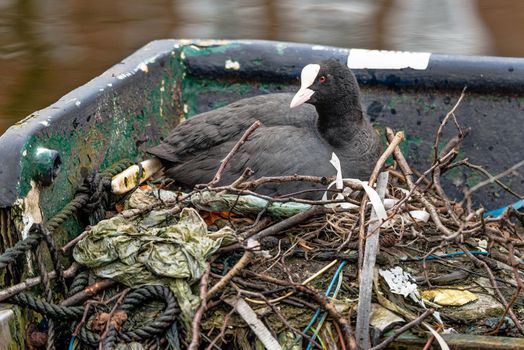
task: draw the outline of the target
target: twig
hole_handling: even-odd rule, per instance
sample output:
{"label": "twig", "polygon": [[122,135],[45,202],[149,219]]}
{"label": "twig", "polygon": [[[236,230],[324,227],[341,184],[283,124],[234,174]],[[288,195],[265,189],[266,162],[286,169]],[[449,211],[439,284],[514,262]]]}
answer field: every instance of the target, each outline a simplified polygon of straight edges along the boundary
{"label": "twig", "polygon": [[[439,127],[437,131],[434,143],[434,162],[436,162],[439,156],[438,147],[439,141],[444,127],[447,123],[450,117],[456,118],[455,117],[454,113],[459,106],[462,100],[465,96],[466,87],[464,87],[459,98],[453,107],[446,115],[442,122],[441,122]],[[461,135],[461,129],[457,126],[459,132]]]}
{"label": "twig", "polygon": [[189,350],[197,350],[199,345],[200,331],[200,327],[201,319],[207,307],[207,303],[208,297],[207,289],[209,278],[210,271],[211,267],[209,262],[207,262],[203,276],[201,278],[199,291],[200,299],[200,304],[194,315],[192,323],[192,338],[191,342],[188,347]]}
{"label": "twig", "polygon": [[238,142],[234,146],[224,159],[221,160],[219,168],[212,181],[208,183],[208,187],[214,187],[220,180],[223,172],[225,168],[231,159],[238,150],[242,144],[244,144],[247,139],[252,132],[256,129],[262,125],[259,121],[255,121],[244,133]]}
{"label": "twig", "polygon": [[112,287],[112,286],[116,285],[116,281],[109,279],[102,279],[97,281],[93,284],[87,287],[83,290],[62,301],[59,305],[65,306],[69,306],[78,304],[95,295],[102,291]]}
{"label": "twig", "polygon": [[499,299],[507,310],[507,313],[510,317],[515,325],[524,336],[524,328],[509,306],[510,306],[501,292],[498,286],[495,278],[491,270],[485,261],[483,261],[471,254],[467,248],[463,246],[461,246],[462,249],[469,258],[473,261],[476,266],[483,266],[486,271],[491,284],[495,291]]}
{"label": "twig", "polygon": [[328,208],[321,206],[313,206],[307,210],[290,217],[259,232],[252,236],[251,239],[255,240],[259,240],[264,237],[276,234],[284,230],[295,226],[316,215],[322,214],[333,211],[333,209]]}
{"label": "twig", "polygon": [[378,350],[383,349],[397,338],[403,333],[412,328],[417,326],[421,323],[422,323],[424,319],[433,314],[435,310],[433,309],[428,309],[421,315],[415,319],[406,324],[397,330],[396,329],[395,333],[376,346],[371,348],[370,350]]}
{"label": "twig", "polygon": [[[468,167],[482,174],[488,178],[492,178],[493,176],[486,170],[482,167],[483,166],[473,164],[468,161],[468,158],[461,160],[454,163],[448,166],[448,169],[454,167],[460,166],[463,165]],[[495,179],[494,182],[496,183],[503,189],[514,196],[521,199],[524,199],[524,195],[518,193],[514,191],[507,185],[498,179]]]}
{"label": "twig", "polygon": [[[369,179],[368,185],[371,187],[375,184],[375,182],[387,159],[397,148],[400,143],[404,138],[404,132],[397,132],[393,138],[389,140],[389,144],[387,148],[380,157],[376,163],[374,168]],[[368,198],[367,194],[364,194],[361,203],[359,214],[360,219],[359,234],[359,260],[358,267],[359,275],[361,270],[363,261],[364,246],[365,238],[365,214],[366,206]]]}
{"label": "twig", "polygon": [[[4,289],[0,291],[0,302],[11,297],[30,288],[40,284],[43,278],[39,277],[33,277],[35,278],[30,278],[20,283],[10,287]],[[80,267],[80,265],[74,262],[68,269],[64,271],[64,278],[70,278],[76,275],[77,272]],[[52,271],[48,273],[49,280],[56,278],[56,272]]]}
{"label": "twig", "polygon": [[[519,262],[515,259],[514,254],[514,248],[512,244],[508,242],[508,246],[509,258],[510,262],[517,285],[517,286],[510,300],[506,305],[505,310],[503,314],[500,318],[497,324],[494,328],[494,332],[498,332],[501,326],[503,325],[506,314],[510,311],[512,306],[516,301],[517,297],[519,296],[522,289],[522,281],[520,277],[519,269],[518,268]],[[523,327],[519,321],[519,331]]]}
{"label": "twig", "polygon": [[111,326],[112,317],[119,306],[120,306],[128,292],[132,289],[128,288],[122,291],[119,296],[109,314],[107,320],[104,331],[102,334],[99,339],[99,349],[102,350],[104,340],[106,337],[108,333]]}
{"label": "twig", "polygon": [[62,254],[65,254],[69,249],[75,245],[81,240],[88,235],[91,230],[91,228],[88,228],[76,237],[70,241],[60,248]]}
{"label": "twig", "polygon": [[[420,201],[424,206],[429,213],[433,221],[438,229],[443,233],[446,240],[451,240],[458,236],[462,231],[453,232],[449,230],[446,226],[444,226],[434,206],[430,203],[428,199],[414,191],[413,193],[414,197]],[[411,190],[415,188],[412,178],[413,172],[409,166],[404,156],[399,148],[395,148],[393,154],[406,179],[408,186]],[[393,133],[388,127],[386,130],[388,140],[391,138]]]}
{"label": "twig", "polygon": [[[248,182],[243,183],[239,188],[246,189],[253,189],[261,185],[268,183],[282,183],[293,182],[297,181],[315,183],[325,185],[327,186],[330,183],[335,180],[335,176],[324,177],[314,176],[301,175],[295,174],[296,175],[285,176],[261,177],[255,180]],[[344,185],[353,189],[357,190],[361,190],[362,186],[358,183],[354,181],[350,180],[344,180]]]}
{"label": "twig", "polygon": [[254,255],[252,251],[246,249],[243,255],[235,265],[229,270],[227,274],[220,279],[207,293],[207,299],[210,299],[212,297],[228,284],[231,280],[234,277],[245,267],[249,264]]}
{"label": "twig", "polygon": [[[500,185],[499,179],[511,173],[524,165],[524,159],[511,167],[504,171],[494,176],[493,176],[487,172],[482,172],[489,178],[485,180],[478,183],[470,189],[465,189],[465,197],[470,197],[472,193],[487,185],[497,182]],[[521,195],[516,195],[523,200],[524,197]],[[513,195],[513,191],[512,192]]]}

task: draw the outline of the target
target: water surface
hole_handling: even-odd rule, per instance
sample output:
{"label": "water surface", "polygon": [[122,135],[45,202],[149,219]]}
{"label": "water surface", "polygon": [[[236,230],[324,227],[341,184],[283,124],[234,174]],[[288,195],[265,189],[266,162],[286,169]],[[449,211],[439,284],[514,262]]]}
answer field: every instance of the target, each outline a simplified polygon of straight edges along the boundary
{"label": "water surface", "polygon": [[88,81],[151,40],[166,38],[245,38],[303,42],[346,47],[439,52],[450,54],[524,56],[524,0],[324,0],[194,0],[190,1],[170,0],[0,0],[0,134],[10,125],[36,110],[47,106],[72,89]]}

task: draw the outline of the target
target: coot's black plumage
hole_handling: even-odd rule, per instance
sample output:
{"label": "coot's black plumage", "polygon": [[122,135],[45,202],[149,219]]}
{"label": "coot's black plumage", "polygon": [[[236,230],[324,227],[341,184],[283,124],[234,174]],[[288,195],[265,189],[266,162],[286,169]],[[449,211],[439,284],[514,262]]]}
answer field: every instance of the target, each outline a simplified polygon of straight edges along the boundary
{"label": "coot's black plumage", "polygon": [[[331,176],[337,174],[330,162],[333,151],[341,161],[343,177],[354,177],[367,180],[382,150],[378,136],[362,112],[359,88],[353,73],[345,66],[335,60],[327,60],[304,67],[301,77],[301,87],[296,95],[285,93],[263,95],[240,100],[224,107],[195,116],[174,128],[169,136],[159,145],[148,151],[163,161],[166,175],[176,180],[178,184],[190,188],[197,184],[206,183],[212,180],[222,160],[234,146],[244,132],[254,121],[259,120],[262,124],[240,148],[226,168],[222,176],[221,184],[228,184],[237,179],[248,166],[254,171],[254,177],[289,175],[297,174],[304,175]],[[315,187],[310,184],[295,182],[282,184],[268,184],[256,190],[261,193],[272,195],[281,195]],[[318,198],[323,194],[318,191],[305,197]],[[292,107],[307,103],[297,108],[290,108],[290,101]]]}

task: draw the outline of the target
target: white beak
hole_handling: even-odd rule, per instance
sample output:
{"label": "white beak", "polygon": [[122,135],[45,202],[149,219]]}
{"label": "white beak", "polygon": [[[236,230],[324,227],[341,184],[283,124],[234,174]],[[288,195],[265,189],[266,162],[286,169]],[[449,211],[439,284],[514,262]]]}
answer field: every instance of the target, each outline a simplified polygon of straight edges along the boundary
{"label": "white beak", "polygon": [[320,69],[320,65],[316,64],[308,64],[302,69],[301,76],[301,86],[299,90],[295,95],[292,100],[290,104],[290,108],[296,107],[308,101],[315,92],[309,88],[314,82],[317,76]]}
{"label": "white beak", "polygon": [[303,88],[301,87],[297,93],[294,96],[290,104],[290,108],[293,108],[303,104],[304,103],[310,99],[312,97],[311,96],[316,92],[308,88]]}

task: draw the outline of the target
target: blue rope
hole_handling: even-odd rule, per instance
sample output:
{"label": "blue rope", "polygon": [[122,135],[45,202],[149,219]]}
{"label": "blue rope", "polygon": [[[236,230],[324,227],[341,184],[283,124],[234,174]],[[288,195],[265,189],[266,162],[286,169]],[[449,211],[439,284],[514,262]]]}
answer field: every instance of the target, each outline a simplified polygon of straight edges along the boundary
{"label": "blue rope", "polygon": [[[336,283],[337,283],[338,279],[343,268],[346,264],[346,261],[342,261],[334,274],[334,275],[325,293],[325,296],[328,297],[331,293],[331,291]],[[309,323],[303,331],[303,333],[307,333],[309,330],[315,323],[317,319],[321,312],[321,308],[318,308]],[[308,344],[307,350],[309,350],[313,344],[311,340]],[[316,336],[316,334],[312,337],[312,341]]]}

